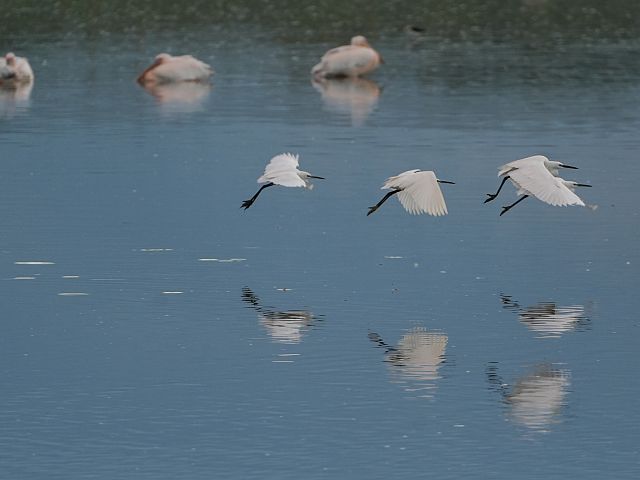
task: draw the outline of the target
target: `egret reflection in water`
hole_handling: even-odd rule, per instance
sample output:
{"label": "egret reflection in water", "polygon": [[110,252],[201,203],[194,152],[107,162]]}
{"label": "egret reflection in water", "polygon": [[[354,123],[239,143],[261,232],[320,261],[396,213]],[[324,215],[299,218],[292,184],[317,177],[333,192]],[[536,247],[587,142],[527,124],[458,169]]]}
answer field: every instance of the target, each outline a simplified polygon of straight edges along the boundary
{"label": "egret reflection in water", "polygon": [[429,391],[436,388],[436,380],[441,378],[438,372],[441,365],[445,360],[445,353],[448,337],[443,332],[431,332],[422,327],[415,327],[407,332],[398,342],[396,346],[392,346],[386,343],[379,334],[372,332],[368,334],[369,339],[380,347],[385,349],[385,361],[389,366],[392,377],[396,378],[406,384],[405,391],[410,392],[416,392],[416,396],[425,397],[432,397]]}
{"label": "egret reflection in water", "polygon": [[570,370],[556,367],[552,364],[541,364],[535,367],[532,372],[520,377],[513,386],[504,382],[498,371],[498,363],[490,363],[486,370],[487,378],[492,390],[499,392],[505,404],[509,406],[508,417],[517,423],[535,431],[547,431],[549,427],[562,421],[561,415],[570,384]]}
{"label": "egret reflection in water", "polygon": [[320,92],[323,101],[328,110],[339,114],[350,115],[352,126],[362,126],[375,108],[382,90],[375,82],[364,78],[351,78],[335,79],[321,78],[312,80],[312,84],[317,91]]}
{"label": "egret reflection in water", "polygon": [[543,302],[527,307],[522,307],[510,296],[501,294],[501,299],[504,308],[518,313],[519,321],[535,332],[541,337],[558,337],[563,334],[582,328],[587,328],[590,321],[586,314],[585,307],[581,305],[558,306],[555,302]]}
{"label": "egret reflection in water", "polygon": [[189,113],[203,110],[204,103],[208,97],[212,88],[209,83],[197,82],[182,82],[178,83],[149,83],[142,86],[145,90],[158,100],[161,110],[165,113]]}
{"label": "egret reflection in water", "polygon": [[281,311],[262,306],[260,300],[249,287],[242,288],[242,300],[248,304],[252,308],[258,312],[259,323],[265,328],[267,332],[274,341],[281,343],[300,343],[304,334],[312,327],[315,322],[316,318],[312,312],[305,310],[291,310]]}
{"label": "egret reflection in water", "polygon": [[0,118],[11,118],[19,113],[27,111],[30,105],[30,98],[34,83],[32,82],[4,86],[0,86]]}

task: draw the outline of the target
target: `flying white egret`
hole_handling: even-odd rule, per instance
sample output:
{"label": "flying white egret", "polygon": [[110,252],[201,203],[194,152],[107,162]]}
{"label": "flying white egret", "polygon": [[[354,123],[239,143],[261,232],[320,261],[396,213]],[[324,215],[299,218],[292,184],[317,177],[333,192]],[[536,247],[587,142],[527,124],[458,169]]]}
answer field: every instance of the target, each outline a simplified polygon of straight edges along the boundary
{"label": "flying white egret", "polygon": [[146,69],[142,73],[138,78],[138,82],[142,84],[153,83],[166,83],[190,81],[205,81],[214,73],[209,65],[197,59],[190,55],[175,56],[165,53],[161,53],[155,57],[154,62]]}
{"label": "flying white egret", "polygon": [[572,205],[585,206],[584,202],[572,191],[577,187],[591,187],[591,185],[565,180],[557,176],[559,168],[576,169],[578,168],[556,161],[552,161],[541,155],[536,155],[508,163],[500,167],[498,176],[504,178],[495,194],[487,194],[487,198],[484,203],[494,200],[498,195],[507,179],[511,181],[517,189],[518,194],[523,196],[512,204],[503,207],[500,216],[529,196],[533,196],[544,202],[554,206],[565,206]]}
{"label": "flying white egret", "polygon": [[0,84],[5,84],[10,85],[22,83],[27,83],[32,81],[34,77],[33,72],[27,59],[23,57],[17,57],[14,53],[10,52],[3,57],[0,57]]}
{"label": "flying white egret", "polygon": [[385,182],[382,189],[392,189],[377,204],[369,208],[367,216],[374,212],[387,200],[396,193],[400,202],[407,212],[411,214],[418,214],[427,213],[434,216],[440,216],[448,214],[446,204],[438,183],[454,184],[454,182],[446,181],[437,179],[433,171],[422,171],[418,169],[414,169],[401,173],[396,176],[389,177]]}
{"label": "flying white egret", "polygon": [[263,189],[275,185],[279,185],[287,187],[303,187],[311,190],[313,186],[309,179],[324,179],[324,177],[315,176],[307,172],[298,169],[299,161],[299,156],[288,153],[283,153],[272,158],[266,167],[263,175],[258,178],[257,183],[264,183],[252,198],[246,200],[242,203],[241,208],[248,209],[255,201]]}
{"label": "flying white egret", "polygon": [[364,36],[359,35],[353,37],[350,44],[334,48],[326,52],[321,59],[320,63],[314,66],[311,72],[314,77],[357,77],[372,71],[376,69],[382,63],[384,63],[382,58],[378,52],[372,48]]}

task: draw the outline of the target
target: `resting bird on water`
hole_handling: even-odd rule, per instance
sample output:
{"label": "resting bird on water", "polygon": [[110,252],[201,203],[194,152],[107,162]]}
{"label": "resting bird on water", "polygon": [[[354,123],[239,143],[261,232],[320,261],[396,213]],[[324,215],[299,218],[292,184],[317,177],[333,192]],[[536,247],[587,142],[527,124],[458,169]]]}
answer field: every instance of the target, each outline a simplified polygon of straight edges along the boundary
{"label": "resting bird on water", "polygon": [[161,53],[155,57],[154,62],[146,69],[142,73],[138,78],[138,82],[142,84],[151,83],[161,83],[184,82],[190,81],[195,82],[208,80],[213,73],[213,71],[209,65],[197,59],[190,55],[175,56],[165,53]]}
{"label": "resting bird on water", "polygon": [[346,77],[357,77],[375,70],[383,61],[379,53],[371,47],[367,40],[364,36],[359,35],[351,38],[351,44],[334,48],[326,52],[321,59],[320,63],[314,66],[311,72],[313,76],[317,78]]}
{"label": "resting bird on water", "polygon": [[17,57],[14,53],[10,52],[3,57],[0,57],[0,84],[9,85],[19,83],[27,83],[32,81],[34,77],[33,72],[27,59],[23,57]]}

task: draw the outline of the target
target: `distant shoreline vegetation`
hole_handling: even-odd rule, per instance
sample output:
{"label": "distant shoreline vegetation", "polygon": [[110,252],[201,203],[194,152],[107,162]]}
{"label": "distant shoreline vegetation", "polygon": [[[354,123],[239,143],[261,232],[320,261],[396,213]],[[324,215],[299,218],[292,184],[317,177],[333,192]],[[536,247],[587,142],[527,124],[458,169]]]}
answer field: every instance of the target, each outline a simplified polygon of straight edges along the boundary
{"label": "distant shoreline vegetation", "polygon": [[575,39],[609,40],[640,38],[640,2],[623,0],[440,0],[316,0],[309,2],[294,0],[204,0],[177,2],[169,0],[4,0],[0,0],[0,41],[9,41],[15,36],[69,34],[97,35],[107,33],[140,33],[170,28],[175,31],[212,28],[232,31],[236,28],[250,28],[262,34],[269,34],[286,41],[300,40],[321,41],[335,40],[339,36],[349,37],[355,32],[377,37],[401,33],[409,25],[424,29],[425,35],[453,40],[489,41]]}

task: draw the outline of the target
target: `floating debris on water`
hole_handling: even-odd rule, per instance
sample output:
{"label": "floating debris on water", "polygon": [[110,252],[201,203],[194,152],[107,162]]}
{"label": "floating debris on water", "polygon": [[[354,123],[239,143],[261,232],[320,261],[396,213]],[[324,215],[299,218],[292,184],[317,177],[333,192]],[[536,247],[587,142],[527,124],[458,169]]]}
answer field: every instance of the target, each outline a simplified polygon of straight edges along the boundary
{"label": "floating debris on water", "polygon": [[211,258],[199,258],[198,260],[202,262],[208,262],[229,263],[246,261],[246,259],[244,258],[231,258],[227,259]]}
{"label": "floating debris on water", "polygon": [[15,261],[14,264],[17,265],[53,265],[56,263],[49,261]]}

